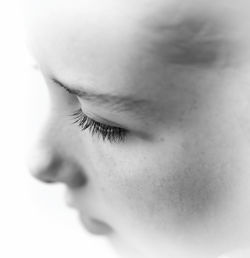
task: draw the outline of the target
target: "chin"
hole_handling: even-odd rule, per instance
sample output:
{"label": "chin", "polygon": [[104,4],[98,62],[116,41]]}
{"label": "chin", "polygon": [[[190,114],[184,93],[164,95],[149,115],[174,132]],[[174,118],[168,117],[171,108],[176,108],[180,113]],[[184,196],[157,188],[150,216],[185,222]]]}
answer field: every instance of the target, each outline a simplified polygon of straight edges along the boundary
{"label": "chin", "polygon": [[118,255],[118,257],[125,258],[169,258],[216,258],[221,256],[222,252],[215,250],[202,250],[200,247],[200,250],[198,246],[196,250],[194,247],[191,248],[186,245],[176,244],[170,243],[170,241],[166,239],[165,249],[162,245],[154,244],[152,241],[152,244],[144,243],[144,244],[140,241],[133,243],[129,242],[129,236],[125,240],[114,234],[110,239],[111,244],[114,249]]}

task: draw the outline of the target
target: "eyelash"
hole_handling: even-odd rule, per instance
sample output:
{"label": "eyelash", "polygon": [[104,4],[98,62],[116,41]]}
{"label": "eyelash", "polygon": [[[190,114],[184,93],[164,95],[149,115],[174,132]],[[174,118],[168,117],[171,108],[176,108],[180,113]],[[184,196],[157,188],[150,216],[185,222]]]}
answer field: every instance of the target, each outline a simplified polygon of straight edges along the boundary
{"label": "eyelash", "polygon": [[102,138],[103,141],[107,140],[111,143],[117,143],[124,142],[127,136],[128,132],[128,130],[118,127],[116,127],[101,123],[94,120],[83,113],[81,109],[79,109],[72,114],[74,121],[73,123],[78,125],[81,129],[83,131],[87,129],[88,129],[92,136],[97,135],[97,136]]}

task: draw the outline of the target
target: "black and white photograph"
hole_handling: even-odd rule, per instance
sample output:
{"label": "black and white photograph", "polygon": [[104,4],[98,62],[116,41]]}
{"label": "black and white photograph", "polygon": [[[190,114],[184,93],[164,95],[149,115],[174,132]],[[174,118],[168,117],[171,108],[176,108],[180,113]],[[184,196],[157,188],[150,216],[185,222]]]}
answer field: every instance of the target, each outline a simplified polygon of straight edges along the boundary
{"label": "black and white photograph", "polygon": [[0,257],[11,258],[250,258],[250,0],[244,0],[12,0],[0,2],[0,14],[1,38],[0,42],[1,94],[0,108],[1,130],[0,134],[2,170],[0,186],[1,209],[0,218]]}

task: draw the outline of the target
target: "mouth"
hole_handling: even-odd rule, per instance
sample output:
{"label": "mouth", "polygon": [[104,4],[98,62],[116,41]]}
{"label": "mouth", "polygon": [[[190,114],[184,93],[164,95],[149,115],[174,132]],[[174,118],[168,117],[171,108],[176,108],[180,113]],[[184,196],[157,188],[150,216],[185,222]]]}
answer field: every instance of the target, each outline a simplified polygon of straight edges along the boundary
{"label": "mouth", "polygon": [[96,235],[108,235],[112,234],[113,230],[112,229],[109,225],[104,222],[97,219],[91,218],[87,218],[84,216],[80,214],[79,213],[79,217],[81,222],[86,230],[90,233]]}
{"label": "mouth", "polygon": [[108,224],[98,219],[87,216],[80,211],[79,210],[71,198],[68,197],[70,196],[66,196],[66,202],[67,206],[77,211],[78,212],[78,216],[81,223],[88,232],[95,235],[108,235],[112,234],[113,230]]}

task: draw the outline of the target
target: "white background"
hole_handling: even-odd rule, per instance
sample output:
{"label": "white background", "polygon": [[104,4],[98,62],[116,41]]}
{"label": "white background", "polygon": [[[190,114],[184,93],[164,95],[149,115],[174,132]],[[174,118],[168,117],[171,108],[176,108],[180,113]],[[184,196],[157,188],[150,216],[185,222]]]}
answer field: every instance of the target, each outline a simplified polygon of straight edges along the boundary
{"label": "white background", "polygon": [[46,89],[40,74],[31,68],[32,62],[27,50],[25,40],[25,32],[23,24],[22,13],[19,6],[22,1],[0,0],[0,159],[1,163],[0,172],[0,257],[7,258],[23,257],[28,258],[76,258],[85,257],[89,258],[104,257],[114,258],[115,256],[103,238],[88,235],[82,228],[74,211],[67,208],[64,203],[63,197],[63,186],[48,186],[38,182],[30,176],[26,164],[27,152],[46,114],[47,100]]}

